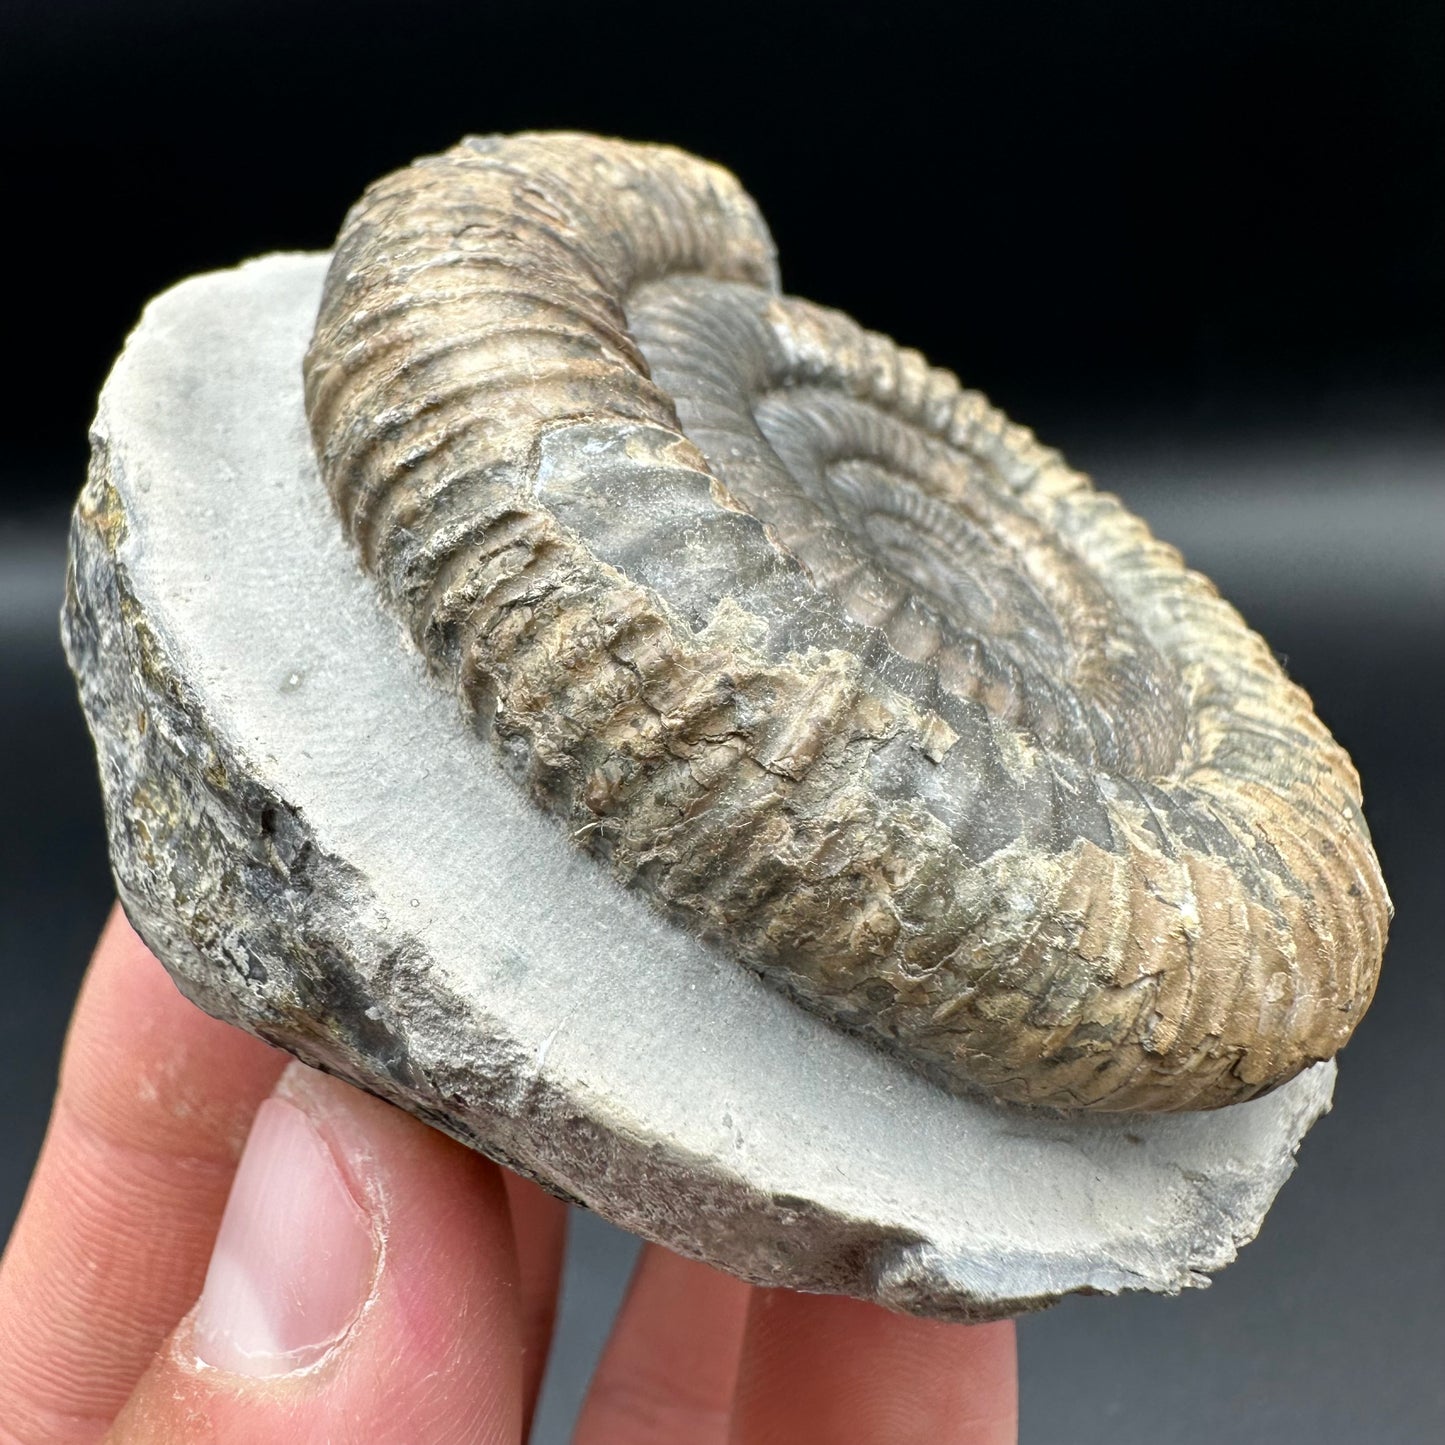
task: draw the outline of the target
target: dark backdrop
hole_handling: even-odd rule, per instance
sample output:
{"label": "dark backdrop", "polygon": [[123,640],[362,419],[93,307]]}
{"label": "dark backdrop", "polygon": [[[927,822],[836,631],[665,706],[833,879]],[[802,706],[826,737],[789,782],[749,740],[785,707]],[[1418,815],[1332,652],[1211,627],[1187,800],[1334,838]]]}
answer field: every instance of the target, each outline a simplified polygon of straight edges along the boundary
{"label": "dark backdrop", "polygon": [[367,180],[470,131],[566,126],[675,142],[728,164],[754,193],[777,234],[787,286],[909,341],[1045,431],[1079,411],[1171,408],[1225,418],[1241,404],[1256,414],[1336,390],[1414,382],[1441,363],[1445,26],[1440,5],[1397,0],[1076,0],[1066,3],[864,5],[747,0],[724,4],[548,3],[255,0],[5,0],[0,5],[0,134],[9,218],[6,325],[19,372],[8,398],[10,484],[27,506],[71,491],[93,393],[144,298],[183,275],[268,249],[324,247]]}
{"label": "dark backdrop", "polygon": [[[1445,14],[1439,1],[1231,0],[982,4],[520,4],[275,0],[0,0],[0,135],[7,437],[0,454],[0,747],[5,804],[0,863],[1,1235],[39,1142],[64,1016],[108,894],[94,768],[55,639],[65,508],[80,482],[94,392],[146,297],[178,278],[265,250],[324,247],[366,180],[470,132],[561,125],[674,142],[725,162],[743,178],[775,228],[788,289],[843,308],[949,365],[1100,477],[1215,578],[1283,655],[1362,768],[1368,810],[1399,911],[1380,1000],[1344,1059],[1337,1112],[1312,1135],[1262,1237],[1208,1292],[1177,1300],[1075,1301],[1022,1326],[1025,1441],[1421,1442],[1445,1433],[1441,1156],[1441,869],[1442,545],[1445,541],[1445,284]],[[538,1438],[558,1440],[624,1246],[617,1236],[587,1228],[572,1276],[569,1334]]]}

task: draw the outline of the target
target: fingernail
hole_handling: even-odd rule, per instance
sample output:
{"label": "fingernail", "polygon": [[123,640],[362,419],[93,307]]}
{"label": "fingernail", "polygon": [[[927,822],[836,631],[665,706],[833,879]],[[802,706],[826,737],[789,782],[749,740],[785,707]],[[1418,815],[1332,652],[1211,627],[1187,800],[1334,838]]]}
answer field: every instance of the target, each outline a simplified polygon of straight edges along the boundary
{"label": "fingernail", "polygon": [[377,1246],[368,1215],[358,1204],[328,1144],[304,1110],[289,1099],[273,1096],[258,1111],[236,1174],[193,1321],[192,1346],[203,1363],[249,1377],[276,1377],[314,1364],[344,1336],[367,1302],[376,1268]]}

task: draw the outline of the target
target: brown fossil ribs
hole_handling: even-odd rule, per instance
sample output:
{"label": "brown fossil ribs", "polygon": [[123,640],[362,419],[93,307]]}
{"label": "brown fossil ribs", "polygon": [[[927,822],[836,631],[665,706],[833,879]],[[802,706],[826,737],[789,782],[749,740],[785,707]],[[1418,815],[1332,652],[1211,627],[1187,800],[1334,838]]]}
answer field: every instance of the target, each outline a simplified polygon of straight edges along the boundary
{"label": "brown fossil ribs", "polygon": [[677,151],[580,135],[473,139],[376,182],[344,222],[306,367],[307,408],[324,479],[365,566],[518,777],[625,881],[826,1016],[886,1043],[943,1082],[1030,1104],[1117,1110],[1207,1108],[1250,1098],[1340,1049],[1372,996],[1390,912],[1349,762],[1256,634],[1139,521],[949,375],[836,313],[778,294],[771,241],[756,208],[728,173]]}

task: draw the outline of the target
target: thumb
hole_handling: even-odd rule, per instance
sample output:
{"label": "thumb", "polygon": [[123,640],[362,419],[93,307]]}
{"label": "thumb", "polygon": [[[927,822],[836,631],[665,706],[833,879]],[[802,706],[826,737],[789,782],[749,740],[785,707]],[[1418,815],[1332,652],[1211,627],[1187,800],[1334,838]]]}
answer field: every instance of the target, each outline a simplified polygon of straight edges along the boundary
{"label": "thumb", "polygon": [[222,1440],[231,1445],[288,1445],[347,1438],[379,1445],[516,1445],[522,1430],[522,1373],[516,1263],[505,1191],[497,1168],[397,1110],[336,1081],[293,1063],[257,1114],[231,1190],[200,1300],[170,1336],[114,1424],[109,1440],[119,1445],[177,1445]]}

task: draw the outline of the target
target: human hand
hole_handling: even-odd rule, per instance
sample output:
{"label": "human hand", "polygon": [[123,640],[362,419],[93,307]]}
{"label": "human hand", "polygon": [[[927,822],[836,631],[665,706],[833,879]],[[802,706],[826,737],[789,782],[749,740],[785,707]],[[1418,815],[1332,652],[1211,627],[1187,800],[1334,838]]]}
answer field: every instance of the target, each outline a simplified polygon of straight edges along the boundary
{"label": "human hand", "polygon": [[[0,1445],[222,1441],[229,1445],[474,1445],[516,1445],[525,1439],[545,1360],[561,1264],[566,1209],[541,1191],[386,1104],[306,1068],[186,1003],[117,910],[105,929],[73,1018],[48,1138],[0,1270]],[[582,1413],[576,1445],[896,1445],[1000,1445],[1017,1439],[1013,1325],[957,1326],[906,1318],[855,1301],[759,1289],[650,1245],[644,1253]]]}

